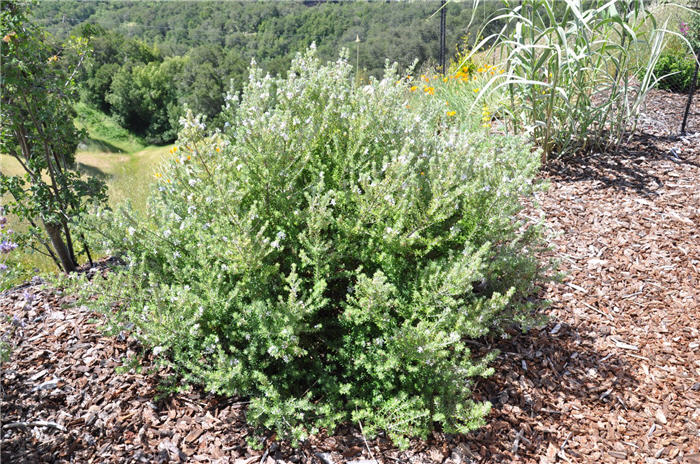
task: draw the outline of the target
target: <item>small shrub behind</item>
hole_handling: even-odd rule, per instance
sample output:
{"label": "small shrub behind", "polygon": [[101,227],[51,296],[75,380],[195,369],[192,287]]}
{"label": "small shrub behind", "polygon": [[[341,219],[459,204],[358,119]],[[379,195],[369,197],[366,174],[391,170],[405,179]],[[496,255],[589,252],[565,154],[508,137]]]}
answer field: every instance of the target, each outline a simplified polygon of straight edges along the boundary
{"label": "small shrub behind", "polygon": [[695,60],[689,55],[673,51],[662,53],[654,69],[655,75],[660,78],[657,84],[659,88],[676,92],[688,92],[690,89],[696,66]]}

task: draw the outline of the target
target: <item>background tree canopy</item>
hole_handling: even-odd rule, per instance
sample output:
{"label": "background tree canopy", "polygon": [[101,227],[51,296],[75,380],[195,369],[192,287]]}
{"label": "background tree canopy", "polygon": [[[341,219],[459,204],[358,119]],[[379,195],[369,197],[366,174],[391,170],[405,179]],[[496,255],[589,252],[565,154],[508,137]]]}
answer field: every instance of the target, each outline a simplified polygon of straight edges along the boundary
{"label": "background tree canopy", "polygon": [[[217,117],[223,103],[223,95],[232,83],[238,90],[247,78],[248,66],[253,58],[266,73],[285,75],[293,56],[315,42],[321,60],[335,60],[343,47],[349,49],[355,59],[358,45],[355,41],[359,35],[359,65],[362,77],[382,75],[386,60],[395,61],[404,69],[416,61],[419,65],[436,63],[439,53],[439,15],[433,15],[439,8],[439,2],[274,2],[116,2],[44,1],[34,11],[37,22],[60,40],[72,35],[86,35],[86,25],[94,25],[89,30],[94,50],[79,79],[83,82],[82,99],[113,116],[128,129],[143,137],[150,143],[165,143],[174,140],[183,105],[212,119]],[[457,45],[466,34],[472,10],[468,3],[448,3],[447,52],[454,53]],[[478,16],[486,17],[497,4],[481,6]]]}

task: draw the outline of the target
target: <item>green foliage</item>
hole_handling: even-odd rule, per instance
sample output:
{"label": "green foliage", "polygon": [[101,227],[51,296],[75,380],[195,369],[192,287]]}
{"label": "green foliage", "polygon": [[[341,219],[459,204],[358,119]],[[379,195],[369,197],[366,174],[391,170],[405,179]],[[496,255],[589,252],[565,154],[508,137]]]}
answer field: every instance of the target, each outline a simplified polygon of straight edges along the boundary
{"label": "green foliage", "polygon": [[[584,6],[579,1],[524,0],[519,6],[505,9],[491,21],[505,22],[501,31],[484,39],[476,48],[489,44],[506,70],[504,76],[495,76],[482,90],[483,96],[493,89],[507,88],[511,96],[511,117],[516,123],[515,132],[529,131],[538,146],[542,147],[544,160],[554,153],[558,155],[595,149],[602,150],[618,144],[633,127],[647,93],[654,83],[651,72],[662,48],[664,33],[642,1],[634,1],[624,5],[596,0]],[[636,60],[638,56],[644,57],[645,65],[640,67]]]}
{"label": "green foliage", "polygon": [[670,51],[661,54],[654,68],[654,73],[659,79],[657,85],[659,88],[676,92],[689,92],[695,71],[696,63],[692,56],[685,53]]}
{"label": "green foliage", "polygon": [[696,55],[700,54],[700,12],[696,11],[693,11],[688,22],[681,21],[679,26],[680,34],[687,40],[691,50],[693,50]]}
{"label": "green foliage", "polygon": [[83,140],[77,149],[87,151],[96,151],[112,153],[132,153],[142,149],[147,145],[144,141],[118,124],[115,120],[92,106],[82,102],[78,102],[74,106],[76,113],[75,123],[77,127],[87,130],[88,138]]}
{"label": "green foliage", "polygon": [[519,196],[532,194],[539,155],[519,137],[489,137],[484,131],[461,131],[434,101],[422,98],[407,106],[412,94],[391,67],[383,80],[356,87],[347,59],[322,66],[312,50],[294,61],[287,78],[266,77],[255,67],[239,101],[235,91],[227,96],[223,128],[208,135],[203,119],[187,114],[173,158],[155,175],[159,182],[144,216],[123,208],[86,222],[86,230],[111,254],[119,254],[127,265],[104,278],[97,276],[81,288],[88,304],[114,314],[188,381],[201,383],[214,392],[252,397],[247,420],[298,441],[324,426],[331,430],[342,420],[360,421],[372,435],[382,430],[402,446],[408,436],[425,436],[437,423],[447,432],[465,432],[481,425],[490,404],[474,402],[470,393],[474,379],[491,373],[488,363],[495,353],[475,359],[464,339],[483,336],[514,323],[531,325],[541,269],[533,255],[539,244],[539,228],[517,220]]}
{"label": "green foliage", "polygon": [[74,112],[71,99],[76,95],[73,77],[59,62],[74,51],[80,57],[84,53],[85,41],[77,39],[60,50],[41,30],[28,20],[28,5],[24,2],[2,2],[0,10],[0,28],[4,35],[1,43],[2,77],[0,84],[0,112],[3,123],[0,129],[0,153],[9,154],[17,160],[24,171],[24,175],[6,175],[0,172],[0,196],[8,195],[7,212],[30,224],[27,233],[16,234],[18,243],[33,248],[50,256],[60,268],[67,272],[74,270],[78,263],[73,243],[70,221],[85,211],[88,203],[104,201],[104,184],[95,179],[85,179],[75,168],[75,150],[82,135],[73,124]]}
{"label": "green foliage", "polygon": [[106,100],[111,106],[112,114],[120,125],[135,130],[136,134],[143,137],[148,143],[161,144],[174,140],[176,136],[176,122],[180,115],[175,88],[175,77],[183,67],[184,59],[175,57],[167,59],[160,63],[154,61],[144,65],[124,66],[114,76]]}
{"label": "green foliage", "polygon": [[[437,1],[401,3],[353,2],[306,4],[299,2],[157,2],[95,3],[87,8],[84,2],[41,2],[35,12],[58,37],[66,37],[70,32],[90,39],[93,50],[77,78],[82,84],[81,100],[117,118],[124,127],[155,143],[171,142],[175,139],[179,114],[175,106],[186,106],[213,122],[221,111],[224,95],[232,81],[239,92],[246,80],[250,62],[254,59],[264,71],[284,76],[294,55],[315,41],[322,59],[333,59],[343,47],[359,52],[360,76],[381,76],[386,60],[396,61],[404,68],[416,61],[421,65],[437,59],[439,16],[431,16],[440,7]],[[472,10],[465,4],[450,2],[447,8],[450,20],[447,41],[449,48],[464,34]],[[167,76],[172,86],[167,93],[160,86],[163,75],[148,80],[141,75],[145,71],[161,74],[159,68],[164,59],[182,58],[184,63]],[[358,51],[355,40],[358,35],[361,40]]]}
{"label": "green foliage", "polygon": [[159,51],[155,47],[150,47],[138,39],[127,39],[122,35],[113,31],[107,31],[99,26],[92,26],[86,23],[78,29],[81,37],[90,37],[91,52],[80,75],[82,99],[103,111],[108,111],[110,107],[106,97],[110,89],[115,74],[124,67],[129,68],[134,65],[144,64],[163,61]]}

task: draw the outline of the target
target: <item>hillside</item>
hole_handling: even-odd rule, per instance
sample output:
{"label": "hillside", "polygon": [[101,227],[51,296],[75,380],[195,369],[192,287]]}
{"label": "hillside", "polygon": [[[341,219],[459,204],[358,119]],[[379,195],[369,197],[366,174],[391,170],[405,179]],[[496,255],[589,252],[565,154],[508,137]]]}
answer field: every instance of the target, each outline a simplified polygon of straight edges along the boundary
{"label": "hillside", "polygon": [[[108,190],[109,204],[115,206],[127,200],[138,210],[144,209],[155,169],[162,162],[172,145],[157,146],[148,144],[140,138],[122,127],[109,116],[83,103],[78,103],[76,107],[77,113],[76,126],[87,130],[87,136],[78,147],[76,161],[78,170],[84,174],[96,176],[106,182]],[[18,282],[30,277],[34,268],[42,272],[55,272],[55,265],[48,257],[26,251],[13,253],[10,260],[21,263],[23,272],[19,277]],[[0,154],[0,166],[2,174],[10,176],[23,174],[22,168],[15,159],[7,155]],[[26,229],[26,224],[18,224],[14,217],[9,217],[9,225],[20,232]]]}

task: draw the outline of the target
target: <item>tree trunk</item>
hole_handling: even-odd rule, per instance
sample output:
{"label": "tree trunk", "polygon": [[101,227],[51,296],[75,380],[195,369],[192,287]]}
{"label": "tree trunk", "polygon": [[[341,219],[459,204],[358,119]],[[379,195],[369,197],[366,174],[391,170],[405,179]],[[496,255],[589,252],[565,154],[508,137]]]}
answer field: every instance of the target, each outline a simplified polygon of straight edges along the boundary
{"label": "tree trunk", "polygon": [[61,227],[54,224],[44,222],[44,226],[59,259],[64,272],[68,273],[76,271],[76,264],[71,257],[71,253],[61,235]]}

